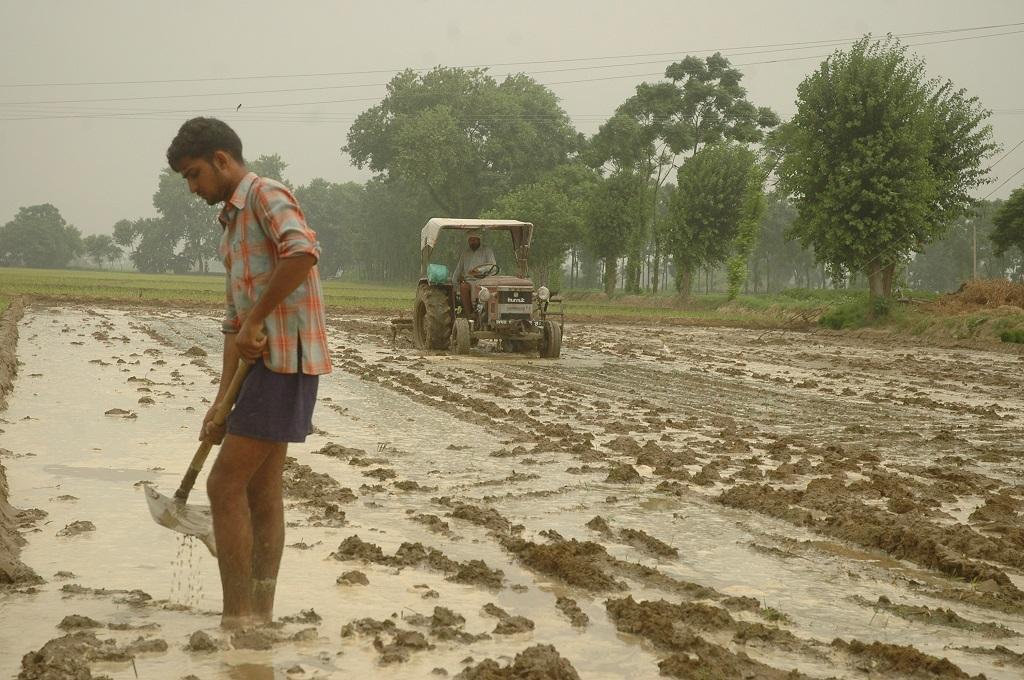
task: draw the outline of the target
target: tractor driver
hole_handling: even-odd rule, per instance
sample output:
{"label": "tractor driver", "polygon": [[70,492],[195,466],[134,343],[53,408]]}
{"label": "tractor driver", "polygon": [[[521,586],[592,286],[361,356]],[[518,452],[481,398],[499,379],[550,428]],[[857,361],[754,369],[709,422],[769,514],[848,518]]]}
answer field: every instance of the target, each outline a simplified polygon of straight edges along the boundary
{"label": "tractor driver", "polygon": [[477,229],[468,232],[467,244],[468,248],[462,253],[454,271],[454,276],[459,286],[464,315],[469,316],[478,286],[475,281],[493,273],[492,269],[496,262],[493,250],[488,246],[482,244],[482,231]]}

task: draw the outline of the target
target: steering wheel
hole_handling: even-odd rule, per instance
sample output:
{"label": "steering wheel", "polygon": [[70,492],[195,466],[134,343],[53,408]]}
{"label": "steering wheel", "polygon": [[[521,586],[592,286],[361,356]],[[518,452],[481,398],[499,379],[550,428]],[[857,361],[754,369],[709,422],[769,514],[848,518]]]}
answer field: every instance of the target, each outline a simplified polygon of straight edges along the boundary
{"label": "steering wheel", "polygon": [[495,263],[489,263],[476,266],[466,272],[466,277],[471,278],[482,278],[497,275],[499,271],[499,266]]}

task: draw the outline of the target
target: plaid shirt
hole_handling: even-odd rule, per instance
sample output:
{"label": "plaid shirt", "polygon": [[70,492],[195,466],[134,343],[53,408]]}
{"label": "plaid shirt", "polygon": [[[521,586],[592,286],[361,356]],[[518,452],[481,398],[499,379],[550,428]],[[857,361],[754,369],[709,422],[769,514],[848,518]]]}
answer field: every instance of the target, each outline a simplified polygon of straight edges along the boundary
{"label": "plaid shirt", "polygon": [[[270,281],[272,272],[279,259],[306,254],[319,258],[320,249],[315,232],[308,227],[305,217],[291,192],[281,184],[250,172],[245,176],[223,208],[218,218],[224,228],[219,249],[226,271],[226,313],[222,328],[225,333],[237,333],[246,314],[250,312]],[[315,265],[309,272],[305,281],[268,315],[263,326],[269,343],[263,357],[269,370],[280,373],[296,373],[299,369],[298,352],[301,345],[301,371],[309,376],[331,373],[331,364],[326,338],[324,309],[318,269]]]}

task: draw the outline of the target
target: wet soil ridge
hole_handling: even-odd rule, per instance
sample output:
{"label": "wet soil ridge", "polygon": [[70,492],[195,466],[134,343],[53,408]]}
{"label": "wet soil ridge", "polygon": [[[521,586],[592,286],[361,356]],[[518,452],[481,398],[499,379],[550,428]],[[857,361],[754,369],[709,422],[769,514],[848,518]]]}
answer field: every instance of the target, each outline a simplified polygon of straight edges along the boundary
{"label": "wet soil ridge", "polygon": [[17,373],[17,364],[16,351],[18,339],[18,324],[24,313],[23,301],[19,298],[14,298],[0,316],[0,412],[7,408],[7,396],[13,389],[13,381]]}
{"label": "wet soil ridge", "polygon": [[420,543],[403,542],[393,556],[386,556],[381,548],[375,544],[363,541],[358,535],[352,535],[345,539],[330,556],[339,561],[360,560],[387,566],[402,568],[409,567],[430,568],[446,573],[448,581],[497,589],[503,588],[504,573],[499,569],[491,569],[485,562],[476,559],[460,562],[449,558],[436,548],[424,546]]}
{"label": "wet soil ridge", "polygon": [[742,651],[736,652],[696,634],[695,630],[703,630],[711,633],[734,632],[734,641],[741,642],[749,638],[796,640],[789,632],[756,624],[735,621],[725,609],[694,603],[674,605],[663,600],[637,602],[630,596],[619,599],[611,599],[606,602],[606,610],[618,630],[645,638],[669,655],[658,664],[662,675],[683,678],[739,678],[754,677],[775,680],[808,678],[795,670],[787,671],[774,668],[753,659]]}
{"label": "wet soil ridge", "polygon": [[[30,568],[19,560],[20,549],[26,542],[20,534],[18,529],[31,519],[8,503],[9,489],[2,458],[12,454],[4,449],[0,449],[0,587],[34,584],[42,582],[41,578]],[[25,310],[21,298],[14,298],[0,317],[0,413],[7,408],[7,396],[13,389],[13,380],[17,372],[16,350],[18,338],[18,322],[22,317]]]}
{"label": "wet soil ridge", "polygon": [[848,656],[852,665],[857,668],[869,669],[874,676],[908,678],[926,680],[950,680],[967,679],[984,680],[984,675],[971,676],[946,659],[925,654],[910,646],[897,645],[879,642],[865,643],[858,640],[845,641],[837,638],[831,645],[839,653]]}
{"label": "wet soil ridge", "polygon": [[[779,489],[764,485],[739,484],[721,493],[717,500],[728,506],[753,510],[813,529],[822,534],[871,549],[882,550],[897,559],[905,559],[927,568],[982,586],[982,590],[1005,606],[1024,609],[1024,593],[1013,584],[1006,572],[989,562],[1000,563],[1020,569],[1024,566],[1024,550],[1021,543],[994,536],[985,535],[962,523],[942,524],[930,518],[927,509],[917,509],[929,501],[909,498],[905,483],[897,483],[894,488],[885,489],[883,485],[893,480],[879,474],[871,481],[885,490],[878,494],[890,501],[885,509],[864,504],[865,482],[858,482],[848,485],[836,478],[819,478],[811,480],[804,489]],[[895,505],[899,513],[889,510]]]}
{"label": "wet soil ridge", "polygon": [[871,602],[859,596],[852,596],[851,600],[863,606],[870,607],[877,611],[888,613],[910,621],[959,629],[992,638],[1004,638],[1021,637],[1021,633],[1009,628],[1004,625],[992,622],[978,622],[967,619],[948,608],[933,608],[923,605],[918,606],[894,603],[887,596],[878,596],[877,602]]}
{"label": "wet soil ridge", "polygon": [[346,513],[339,506],[356,501],[356,495],[348,487],[343,487],[330,475],[316,472],[309,466],[298,463],[294,457],[288,456],[285,463],[283,478],[283,491],[287,497],[300,499],[300,504],[310,515],[310,522],[314,526],[342,527],[346,522]]}

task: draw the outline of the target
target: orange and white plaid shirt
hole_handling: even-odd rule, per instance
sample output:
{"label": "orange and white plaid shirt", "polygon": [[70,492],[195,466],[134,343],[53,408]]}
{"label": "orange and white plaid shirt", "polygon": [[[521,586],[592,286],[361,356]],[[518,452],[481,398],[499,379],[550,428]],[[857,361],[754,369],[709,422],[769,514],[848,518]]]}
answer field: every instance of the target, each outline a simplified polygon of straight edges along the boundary
{"label": "orange and white plaid shirt", "polygon": [[[319,258],[320,247],[292,193],[280,183],[250,172],[242,180],[224,206],[218,218],[224,228],[219,249],[226,271],[226,312],[222,327],[224,333],[237,333],[246,314],[250,312],[266,288],[276,263],[281,259],[306,254]],[[332,368],[327,344],[324,308],[318,268],[314,266],[300,285],[268,315],[264,324],[268,345],[263,357],[266,367],[277,373],[295,373],[299,371],[299,350],[301,346],[301,371],[308,375],[330,374]]]}

